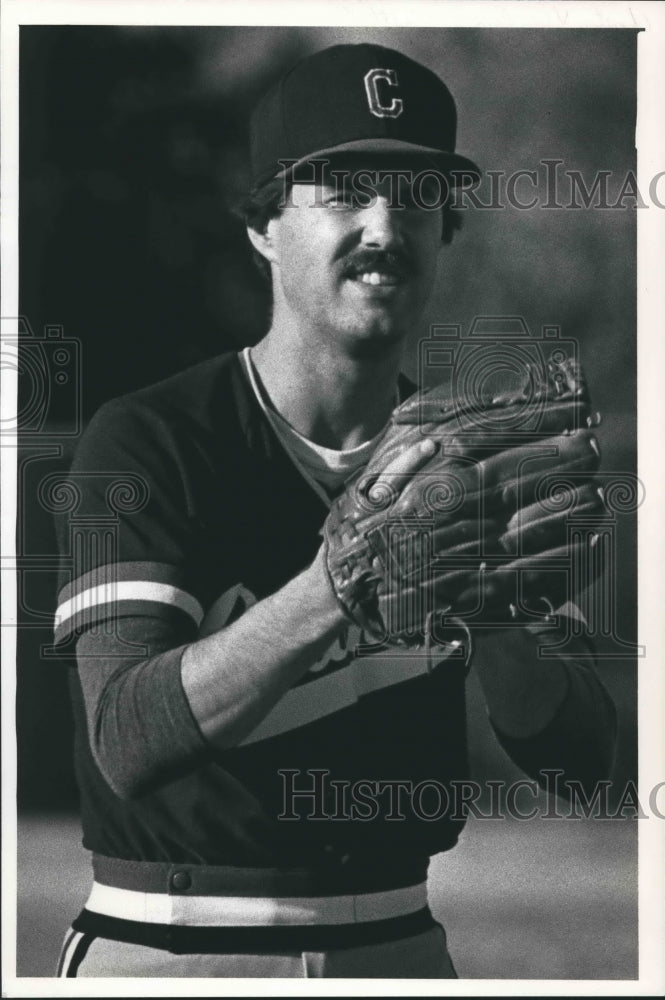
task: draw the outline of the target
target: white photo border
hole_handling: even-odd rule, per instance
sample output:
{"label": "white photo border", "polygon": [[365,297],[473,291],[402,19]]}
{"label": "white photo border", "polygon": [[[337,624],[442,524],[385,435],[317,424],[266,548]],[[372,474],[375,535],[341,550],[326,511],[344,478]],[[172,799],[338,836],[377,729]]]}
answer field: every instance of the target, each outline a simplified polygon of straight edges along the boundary
{"label": "white photo border", "polygon": [[[642,28],[638,36],[638,187],[649,188],[649,179],[665,168],[665,138],[661,101],[665,90],[665,4],[609,2],[441,2],[361,0],[276,3],[272,0],[69,0],[3,0],[1,29],[2,61],[2,316],[18,316],[18,34],[22,24],[250,25],[523,28]],[[16,977],[15,925],[17,877],[15,677],[11,666],[15,661],[15,592],[12,572],[4,574],[2,646],[3,662],[2,718],[3,874],[3,995],[11,997],[76,996],[248,996],[353,995],[359,991],[366,996],[408,995],[503,996],[550,995],[662,995],[665,990],[665,922],[662,903],[665,886],[665,821],[641,822],[639,830],[639,872],[640,974],[638,980],[459,980],[447,985],[425,980],[165,980],[121,979],[70,981]],[[648,653],[639,666],[639,789],[651,789],[665,777],[662,607],[663,597],[665,478],[660,458],[665,427],[662,373],[665,369],[665,301],[662,276],[665,259],[665,211],[638,212],[638,473],[646,488],[646,500],[639,512],[639,639]],[[12,442],[2,449],[2,555],[7,567],[15,555],[16,479]],[[15,372],[2,370],[2,416],[16,410]]]}

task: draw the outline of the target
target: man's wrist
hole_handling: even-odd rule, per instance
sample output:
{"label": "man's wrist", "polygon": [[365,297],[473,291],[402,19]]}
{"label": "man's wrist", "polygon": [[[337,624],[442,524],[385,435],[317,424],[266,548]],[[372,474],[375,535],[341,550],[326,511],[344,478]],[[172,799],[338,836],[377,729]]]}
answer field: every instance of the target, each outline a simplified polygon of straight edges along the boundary
{"label": "man's wrist", "polygon": [[336,624],[341,628],[350,624],[350,619],[346,610],[336,594],[332,580],[328,571],[326,561],[325,544],[322,544],[313,561],[303,574],[307,583],[307,592],[314,596],[317,604],[321,606],[324,616],[332,626]]}

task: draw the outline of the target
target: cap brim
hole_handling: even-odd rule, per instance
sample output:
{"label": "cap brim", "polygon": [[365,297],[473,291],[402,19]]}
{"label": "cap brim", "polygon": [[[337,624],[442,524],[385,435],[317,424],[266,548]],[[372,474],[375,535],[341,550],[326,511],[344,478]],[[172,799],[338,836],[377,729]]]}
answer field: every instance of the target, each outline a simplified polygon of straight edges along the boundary
{"label": "cap brim", "polygon": [[288,169],[280,171],[276,176],[281,177],[290,175],[300,167],[314,160],[328,156],[349,153],[371,153],[383,155],[395,154],[401,157],[408,155],[422,157],[433,164],[433,167],[448,176],[453,186],[467,187],[481,179],[481,171],[474,162],[463,156],[433,147],[415,144],[395,139],[379,138],[372,139],[356,140],[314,151],[290,165]]}

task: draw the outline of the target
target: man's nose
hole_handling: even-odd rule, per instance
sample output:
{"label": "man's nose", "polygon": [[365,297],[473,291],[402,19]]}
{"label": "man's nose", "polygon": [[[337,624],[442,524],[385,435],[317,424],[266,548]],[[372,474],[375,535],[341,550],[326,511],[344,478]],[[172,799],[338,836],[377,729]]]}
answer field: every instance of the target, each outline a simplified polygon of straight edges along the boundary
{"label": "man's nose", "polygon": [[365,246],[386,249],[403,245],[404,241],[402,230],[402,224],[398,207],[390,207],[390,199],[382,195],[375,195],[370,204],[360,212],[362,223],[362,241]]}

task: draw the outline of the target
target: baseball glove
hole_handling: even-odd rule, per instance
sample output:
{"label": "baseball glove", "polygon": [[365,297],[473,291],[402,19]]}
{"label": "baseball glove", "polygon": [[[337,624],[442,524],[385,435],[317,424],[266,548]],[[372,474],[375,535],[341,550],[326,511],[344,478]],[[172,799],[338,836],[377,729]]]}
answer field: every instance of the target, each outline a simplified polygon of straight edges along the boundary
{"label": "baseball glove", "polygon": [[[445,626],[455,621],[488,627],[523,620],[533,624],[562,605],[569,597],[569,575],[574,554],[587,549],[587,534],[569,530],[571,513],[591,526],[603,511],[602,493],[594,479],[601,455],[591,427],[600,419],[590,413],[587,388],[579,366],[568,359],[560,364],[551,363],[536,381],[531,371],[523,388],[470,404],[451,400],[449,392],[441,387],[416,393],[394,411],[387,430],[367,466],[348,483],[331,508],[323,528],[326,563],[333,589],[347,616],[373,638],[413,646],[445,641]],[[401,453],[426,437],[436,444],[418,468],[406,476],[385,472]]]}

